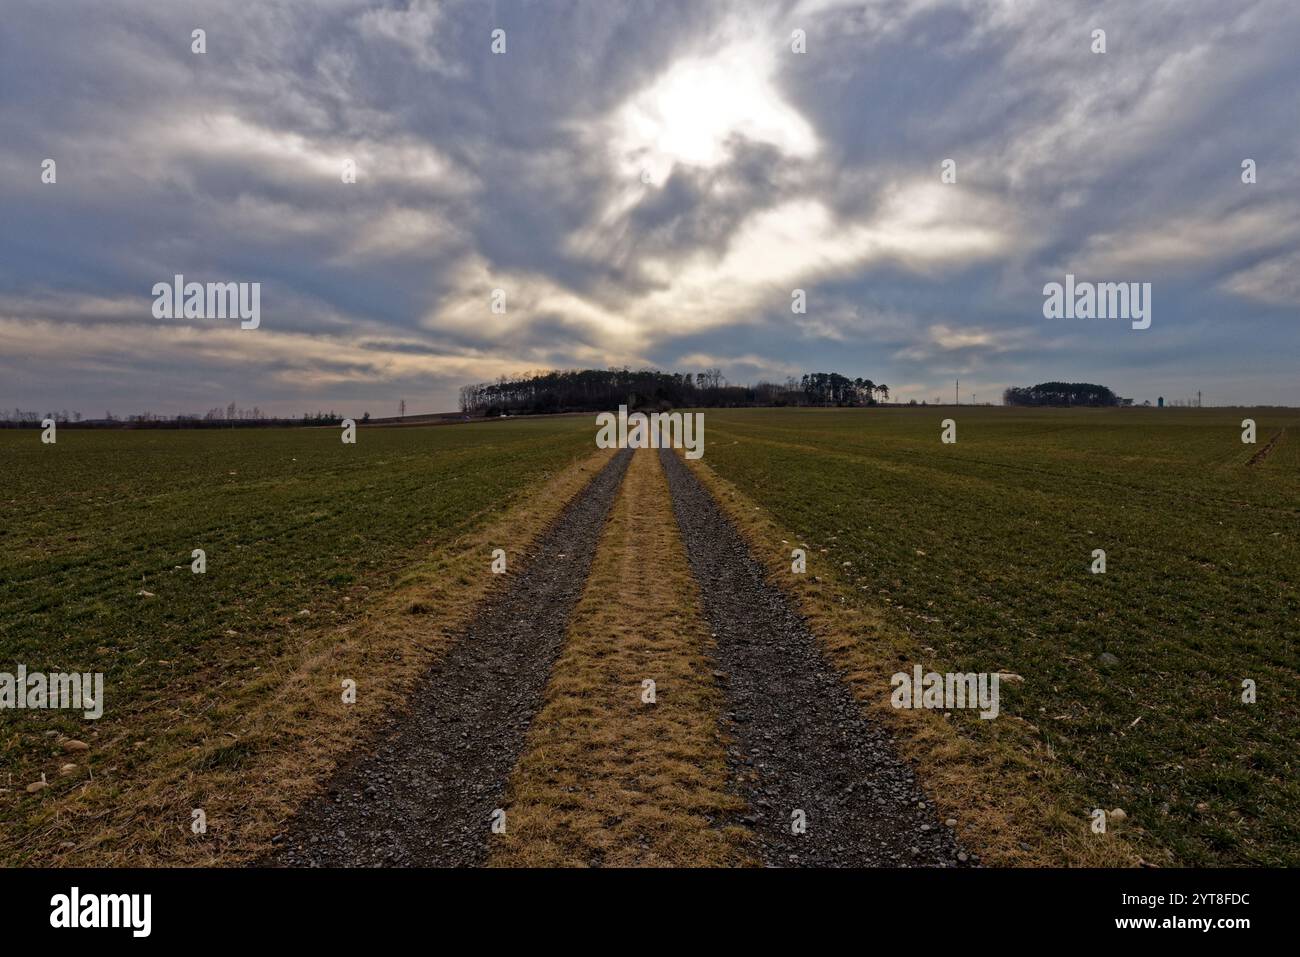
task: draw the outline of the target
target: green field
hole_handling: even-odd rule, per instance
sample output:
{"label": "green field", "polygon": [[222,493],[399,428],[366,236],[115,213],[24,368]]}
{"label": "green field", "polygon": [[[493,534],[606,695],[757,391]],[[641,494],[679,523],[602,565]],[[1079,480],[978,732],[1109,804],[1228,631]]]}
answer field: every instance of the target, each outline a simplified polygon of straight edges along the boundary
{"label": "green field", "polygon": [[[56,445],[42,445],[37,431],[0,431],[0,463],[5,483],[0,505],[0,670],[13,672],[19,662],[32,671],[105,672],[107,704],[95,731],[116,737],[139,715],[163,724],[179,698],[196,688],[236,688],[293,646],[297,630],[340,626],[359,610],[367,594],[381,595],[410,563],[529,495],[542,477],[593,451],[586,420],[562,418],[451,426],[361,429],[355,445],[343,445],[337,429],[161,431],[60,431]],[[22,788],[52,766],[48,731],[84,737],[88,726],[78,712],[5,710],[0,721],[0,826],[19,819],[37,802]],[[206,574],[191,573],[191,551],[206,550]],[[120,772],[148,752],[113,755]]]}
{"label": "green field", "polygon": [[[1002,713],[1031,722],[1062,769],[1042,797],[1082,821],[1093,807],[1125,809],[1124,835],[1146,860],[1162,864],[1300,864],[1298,613],[1300,609],[1300,412],[1293,410],[1033,410],[950,408],[705,410],[705,463],[809,547],[809,572],[838,582],[868,622],[882,615],[927,651],[921,663],[960,671],[1015,672],[1025,681],[1002,698]],[[170,431],[61,431],[56,446],[41,445],[37,430],[0,431],[0,670],[106,672],[106,713],[92,728],[75,712],[7,711],[0,715],[0,827],[11,850],[29,838],[47,852],[61,837],[50,796],[72,796],[82,779],[51,777],[52,791],[30,796],[24,786],[60,766],[54,735],[97,736],[86,765],[101,789],[68,831],[80,839],[124,791],[168,762],[178,781],[216,760],[239,769],[244,742],[221,743],[232,725],[216,713],[260,685],[275,662],[292,658],[309,633],[325,639],[393,589],[415,562],[535,497],[542,480],[593,452],[593,420],[579,416],[434,427],[369,428],[347,447],[334,429]],[[1258,445],[1242,444],[1239,423],[1248,414],[1258,420]],[[149,823],[114,823],[126,861],[134,853],[121,835]],[[957,444],[940,443],[940,421],[956,419]],[[206,575],[189,570],[194,548],[207,551]],[[1286,433],[1263,461],[1248,461],[1285,427]],[[1097,547],[1107,553],[1106,574],[1089,572]],[[1258,702],[1241,702],[1242,680],[1257,683]]]}
{"label": "green field", "polygon": [[[1183,864],[1300,864],[1298,613],[1300,609],[1300,414],[1293,410],[1026,410],[952,407],[872,410],[742,410],[706,412],[706,462],[810,545],[820,571],[852,584],[863,605],[882,609],[959,671],[1015,671],[1026,681],[1003,705],[1038,726],[1070,774],[1062,805],[1083,816],[1094,806],[1126,809],[1129,835],[1150,860]],[[1262,462],[1248,467],[1250,457],[1285,426],[1286,436]],[[1243,445],[1239,423],[1248,414],[1258,421],[1258,445]],[[940,421],[951,416],[957,423],[957,443],[940,444]],[[1092,550],[1107,552],[1107,573],[1091,574]],[[1242,680],[1257,682],[1258,703],[1242,704]],[[1097,661],[1106,651],[1119,659],[1112,667]]]}

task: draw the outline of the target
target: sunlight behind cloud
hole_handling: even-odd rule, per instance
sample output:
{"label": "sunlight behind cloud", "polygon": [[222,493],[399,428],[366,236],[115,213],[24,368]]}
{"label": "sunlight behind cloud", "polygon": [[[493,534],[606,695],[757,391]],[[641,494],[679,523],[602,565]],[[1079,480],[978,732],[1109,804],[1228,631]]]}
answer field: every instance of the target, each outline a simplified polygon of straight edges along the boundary
{"label": "sunlight behind cloud", "polygon": [[[789,363],[921,384],[977,362],[990,385],[1097,375],[1120,354],[1101,326],[1048,324],[1041,317],[1043,283],[1071,273],[1081,280],[1152,281],[1159,310],[1152,333],[1124,341],[1130,358],[1106,384],[1138,396],[1161,368],[1169,379],[1192,374],[1217,401],[1293,400],[1300,236],[1300,161],[1294,126],[1274,121],[1293,106],[1300,7],[1271,0],[1225,8],[1208,0],[1151,5],[1097,0],[1089,23],[1049,0],[799,0],[778,4],[650,4],[613,0],[489,5],[450,0],[285,0],[255,14],[230,0],[212,4],[213,22],[196,24],[189,4],[16,4],[5,31],[25,39],[0,57],[1,176],[8,229],[0,240],[0,406],[78,404],[92,380],[101,385],[87,403],[158,407],[160,367],[176,368],[176,396],[245,395],[265,409],[383,397],[425,377],[429,407],[451,408],[458,384],[534,368],[710,361],[736,382]],[[156,327],[165,349],[150,344],[149,289],[179,273],[200,281],[261,281],[267,318],[253,340],[213,325]],[[21,335],[19,322],[57,322],[57,348]],[[1104,24],[1112,47],[1104,57],[1089,51],[1089,30]],[[208,29],[208,53],[197,56],[188,42],[195,25]],[[509,52],[493,54],[490,29],[508,30]],[[57,181],[42,181],[43,158],[58,160]],[[793,289],[806,291],[806,312],[791,311]],[[507,294],[508,312],[491,310],[495,288]],[[802,55],[790,47],[796,28],[808,41]],[[1246,388],[1245,367],[1266,386]],[[1247,157],[1259,179],[1241,179]]]}
{"label": "sunlight behind cloud", "polygon": [[814,156],[818,146],[815,133],[803,116],[783,99],[773,80],[777,62],[770,47],[753,41],[732,44],[711,55],[690,57],[676,61],[648,88],[637,94],[615,113],[613,150],[619,164],[634,177],[646,171],[654,184],[662,184],[677,163],[710,168],[729,159],[731,142],[736,136],[775,146],[787,155],[803,158]]}

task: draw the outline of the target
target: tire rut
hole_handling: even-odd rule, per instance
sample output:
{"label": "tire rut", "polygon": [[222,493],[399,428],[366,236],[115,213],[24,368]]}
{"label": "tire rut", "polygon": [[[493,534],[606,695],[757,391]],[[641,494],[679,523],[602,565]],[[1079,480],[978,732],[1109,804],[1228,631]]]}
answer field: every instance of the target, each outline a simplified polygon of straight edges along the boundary
{"label": "tire rut", "polygon": [[[771,584],[734,525],[683,461],[666,448],[659,453],[669,481],[674,511],[716,643],[716,654],[729,707],[730,766],[750,810],[742,821],[752,829],[762,860],[770,866],[960,866],[953,830],[942,825],[907,763],[896,755],[889,732],[868,720],[852,692],[782,592]],[[792,832],[792,816],[797,809],[806,814],[806,834]]]}
{"label": "tire rut", "polygon": [[1253,467],[1262,463],[1274,450],[1284,436],[1286,429],[1284,428],[1273,436],[1267,444],[1251,456],[1247,463],[1247,467]]}
{"label": "tire rut", "polygon": [[274,841],[276,847],[263,864],[278,866],[474,866],[486,860],[492,812],[504,804],[507,781],[524,748],[527,730],[541,705],[547,680],[564,644],[568,621],[583,590],[600,535],[632,455],[623,450],[572,500],[531,549],[532,558],[518,574],[511,574],[504,589],[488,598],[444,656],[419,682],[405,710],[370,744],[359,749],[337,769],[323,794],[309,802]]}

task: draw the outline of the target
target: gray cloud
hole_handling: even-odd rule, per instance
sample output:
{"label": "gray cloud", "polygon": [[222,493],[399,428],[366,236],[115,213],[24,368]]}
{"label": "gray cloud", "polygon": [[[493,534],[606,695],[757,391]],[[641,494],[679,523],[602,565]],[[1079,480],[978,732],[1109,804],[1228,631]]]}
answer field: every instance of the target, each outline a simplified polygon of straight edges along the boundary
{"label": "gray cloud", "polygon": [[[991,400],[1003,386],[1056,377],[1106,381],[1126,396],[1200,388],[1220,401],[1300,402],[1292,360],[1299,344],[1300,146],[1293,53],[1300,39],[1300,10],[1282,0],[1096,4],[957,2],[658,3],[306,2],[43,3],[10,3],[0,39],[0,180],[6,217],[0,236],[0,406],[196,412],[231,400],[287,413],[309,408],[450,408],[459,383],[542,366],[718,363],[734,381],[822,368],[888,381],[902,397],[929,398],[959,374]],[[1041,286],[1070,272],[1096,280],[1153,282],[1156,312],[1150,331],[1043,320]],[[151,318],[149,288],[179,272],[192,279],[263,282],[262,328]],[[57,159],[58,184],[39,182],[44,157]],[[958,184],[939,184],[940,162],[956,161]],[[488,51],[494,27],[507,30],[507,54]],[[489,312],[492,289],[507,291],[507,315]],[[791,314],[790,291],[807,291],[808,314]],[[1242,185],[1240,162],[1255,159],[1260,182]],[[1108,53],[1089,52],[1092,29],[1106,29]],[[190,53],[192,29],[207,30],[207,54]],[[808,53],[789,52],[792,29],[807,31]],[[343,161],[356,162],[357,183],[340,181]]]}

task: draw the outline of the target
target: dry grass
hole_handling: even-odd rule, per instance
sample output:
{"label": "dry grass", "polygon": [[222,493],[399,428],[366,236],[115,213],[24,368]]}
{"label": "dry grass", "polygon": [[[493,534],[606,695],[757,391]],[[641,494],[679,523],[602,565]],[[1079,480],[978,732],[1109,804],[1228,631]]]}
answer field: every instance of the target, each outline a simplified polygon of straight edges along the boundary
{"label": "dry grass", "polygon": [[[1062,770],[1032,724],[1014,716],[984,722],[966,712],[951,714],[925,709],[896,709],[890,706],[890,675],[924,660],[927,670],[950,670],[935,649],[923,648],[913,634],[862,604],[862,598],[834,580],[830,570],[818,567],[817,554],[809,549],[807,574],[791,573],[791,550],[802,542],[777,524],[730,482],[719,476],[701,460],[688,463],[736,524],[775,585],[790,595],[870,716],[893,730],[901,753],[913,764],[921,781],[938,806],[941,817],[957,819],[960,840],[987,864],[1010,866],[1131,866],[1141,861],[1114,826],[1104,835],[1091,834],[1084,808],[1064,808],[1056,798]],[[1003,694],[1015,695],[1014,684],[1002,683]]]}
{"label": "dry grass", "polygon": [[[488,572],[492,548],[504,547],[512,570],[525,566],[529,545],[613,454],[604,450],[554,475],[546,484],[491,525],[446,544],[406,573],[392,592],[373,598],[369,609],[341,628],[303,628],[297,652],[267,663],[256,680],[232,688],[221,677],[220,662],[190,682],[165,713],[139,714],[129,735],[94,740],[95,751],[113,756],[112,776],[88,779],[81,787],[45,804],[23,847],[23,860],[38,864],[90,866],[232,865],[258,856],[296,808],[320,787],[339,759],[372,734],[377,719],[399,707],[417,678],[445,651],[461,626],[491,588],[508,587],[510,576],[494,576]],[[357,703],[345,706],[340,695],[344,678],[357,681]],[[192,810],[201,807],[207,816],[207,834],[191,833]]]}
{"label": "dry grass", "polygon": [[[718,723],[723,698],[711,676],[710,633],[698,610],[698,595],[677,530],[665,477],[654,451],[636,451],[597,552],[586,588],[571,622],[564,650],[548,685],[545,705],[532,726],[525,755],[511,777],[507,808],[507,831],[489,859],[493,866],[722,866],[754,863],[744,850],[744,829],[719,826],[720,817],[744,806],[728,789],[725,746]],[[642,703],[642,681],[655,681],[657,704]]]}

